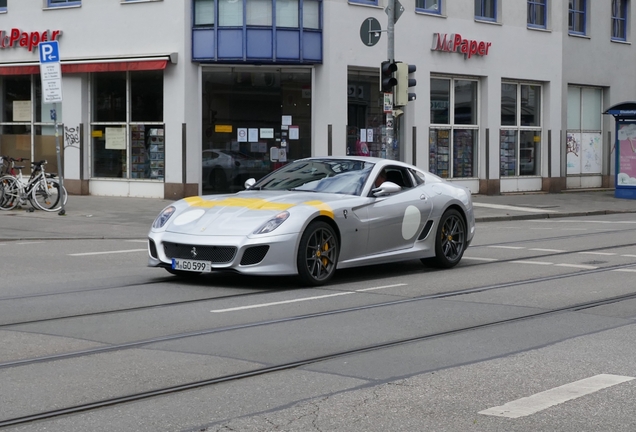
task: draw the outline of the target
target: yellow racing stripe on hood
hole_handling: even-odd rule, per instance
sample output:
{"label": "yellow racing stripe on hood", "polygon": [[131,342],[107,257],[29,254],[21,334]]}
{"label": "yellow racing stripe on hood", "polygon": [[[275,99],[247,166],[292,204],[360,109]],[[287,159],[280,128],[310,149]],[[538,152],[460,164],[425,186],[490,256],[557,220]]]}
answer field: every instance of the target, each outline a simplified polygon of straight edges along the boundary
{"label": "yellow racing stripe on hood", "polygon": [[[223,206],[224,207],[239,207],[257,210],[272,210],[283,211],[295,206],[297,204],[271,202],[262,199],[252,198],[242,198],[234,197],[217,200],[207,200],[197,196],[193,196],[184,199],[185,202],[192,207],[210,208]],[[320,214],[334,219],[334,214],[332,208],[322,201],[309,201],[302,204],[313,207],[319,210]]]}
{"label": "yellow racing stripe on hood", "polygon": [[262,199],[250,198],[249,199],[233,197],[220,200],[206,200],[201,197],[195,196],[183,199],[191,206],[196,207],[211,208],[220,206],[227,207],[240,207],[258,210],[276,210],[283,211],[295,206],[293,204],[270,202]]}

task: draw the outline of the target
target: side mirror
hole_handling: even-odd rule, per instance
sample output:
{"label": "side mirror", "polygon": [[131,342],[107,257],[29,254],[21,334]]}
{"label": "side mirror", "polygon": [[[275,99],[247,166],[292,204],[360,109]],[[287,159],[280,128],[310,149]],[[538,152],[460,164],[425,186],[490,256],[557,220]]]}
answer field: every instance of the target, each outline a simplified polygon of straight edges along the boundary
{"label": "side mirror", "polygon": [[388,195],[396,193],[402,190],[400,186],[394,183],[389,181],[385,181],[381,186],[376,188],[372,189],[372,194],[376,197]]}
{"label": "side mirror", "polygon": [[250,189],[256,182],[257,181],[253,178],[250,178],[246,180],[244,184],[245,189]]}

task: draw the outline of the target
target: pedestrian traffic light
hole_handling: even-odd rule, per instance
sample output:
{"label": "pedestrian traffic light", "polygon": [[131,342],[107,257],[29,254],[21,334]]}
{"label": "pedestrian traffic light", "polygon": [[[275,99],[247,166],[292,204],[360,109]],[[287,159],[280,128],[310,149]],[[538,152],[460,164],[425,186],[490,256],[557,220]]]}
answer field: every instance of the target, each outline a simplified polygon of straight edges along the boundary
{"label": "pedestrian traffic light", "polygon": [[397,63],[397,70],[396,74],[397,82],[395,94],[395,106],[405,106],[408,102],[416,99],[416,93],[409,92],[409,88],[416,86],[416,79],[410,77],[416,70],[416,66],[403,63]]}
{"label": "pedestrian traffic light", "polygon": [[386,93],[392,93],[394,88],[398,83],[397,79],[394,77],[394,73],[398,70],[398,63],[393,61],[383,61],[381,65],[380,91]]}

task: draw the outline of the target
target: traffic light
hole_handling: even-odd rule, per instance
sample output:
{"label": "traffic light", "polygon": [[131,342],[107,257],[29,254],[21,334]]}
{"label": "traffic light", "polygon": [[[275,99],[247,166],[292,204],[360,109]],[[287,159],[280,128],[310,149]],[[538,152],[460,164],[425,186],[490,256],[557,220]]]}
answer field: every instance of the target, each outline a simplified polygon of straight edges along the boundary
{"label": "traffic light", "polygon": [[398,63],[393,61],[383,61],[381,65],[380,91],[386,93],[392,93],[394,88],[398,83],[397,79],[394,77],[394,73],[398,70]]}
{"label": "traffic light", "polygon": [[397,63],[397,73],[396,71],[397,82],[395,96],[395,106],[405,106],[408,102],[416,99],[416,93],[409,93],[409,87],[416,87],[416,79],[410,77],[416,70],[416,66],[403,63]]}

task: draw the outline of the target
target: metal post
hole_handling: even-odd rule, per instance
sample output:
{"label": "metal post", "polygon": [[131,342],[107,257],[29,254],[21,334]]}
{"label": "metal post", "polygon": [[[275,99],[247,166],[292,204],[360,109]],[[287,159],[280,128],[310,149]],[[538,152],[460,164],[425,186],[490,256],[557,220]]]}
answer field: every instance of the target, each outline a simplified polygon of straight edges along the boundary
{"label": "metal post", "polygon": [[[394,34],[395,0],[388,0],[387,11],[388,18],[387,33],[387,61],[394,62]],[[394,123],[393,112],[386,113],[386,141],[385,158],[394,159],[393,154],[394,130]],[[393,90],[393,97],[392,104],[395,105],[395,90]]]}
{"label": "metal post", "polygon": [[59,198],[61,201],[61,209],[58,214],[61,215],[65,215],[65,200],[63,180],[63,171],[61,157],[61,153],[59,139],[59,133],[57,111],[57,102],[55,102],[53,107],[55,115],[54,114],[56,152],[57,160],[59,183]]}

